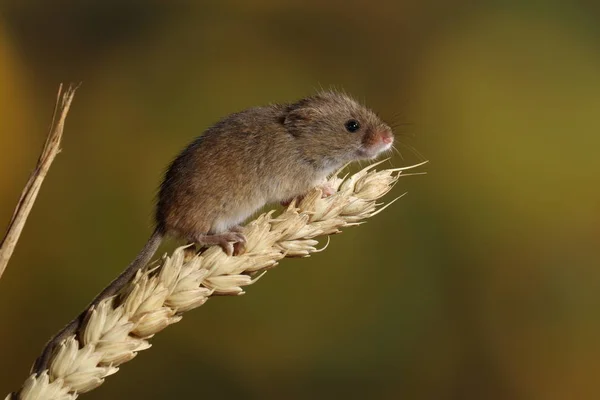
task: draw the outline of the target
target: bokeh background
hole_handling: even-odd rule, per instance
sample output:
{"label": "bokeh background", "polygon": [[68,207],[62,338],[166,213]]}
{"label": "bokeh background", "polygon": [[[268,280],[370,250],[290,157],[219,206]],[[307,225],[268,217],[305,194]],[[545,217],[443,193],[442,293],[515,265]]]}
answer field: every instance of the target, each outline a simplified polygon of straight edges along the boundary
{"label": "bokeh background", "polygon": [[19,388],[45,341],[75,314],[136,255],[150,233],[153,198],[164,167],[183,146],[221,116],[252,105],[294,100],[322,87],[344,88],[396,125],[402,157],[395,155],[390,163],[400,167],[428,158],[427,175],[403,178],[388,199],[407,191],[408,195],[367,224],[334,237],[328,250],[308,259],[284,261],[240,298],[215,298],[154,338],[153,345],[85,399],[241,398],[246,399],[314,399],[337,398],[401,399],[600,399],[600,5],[592,1],[366,1],[130,2],[132,1],[0,1],[0,226],[5,227],[44,142],[59,82],[82,82],[67,121],[63,148],[42,189],[15,254],[0,284],[0,394]]}

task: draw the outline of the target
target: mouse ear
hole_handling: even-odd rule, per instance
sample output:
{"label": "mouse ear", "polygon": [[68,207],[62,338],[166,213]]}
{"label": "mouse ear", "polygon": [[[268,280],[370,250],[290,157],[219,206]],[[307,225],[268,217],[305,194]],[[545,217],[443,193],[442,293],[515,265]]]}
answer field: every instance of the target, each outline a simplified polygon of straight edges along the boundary
{"label": "mouse ear", "polygon": [[312,119],[313,121],[317,114],[317,110],[311,107],[299,107],[293,109],[288,112],[284,118],[283,122],[285,126],[290,127],[305,126],[309,124]]}

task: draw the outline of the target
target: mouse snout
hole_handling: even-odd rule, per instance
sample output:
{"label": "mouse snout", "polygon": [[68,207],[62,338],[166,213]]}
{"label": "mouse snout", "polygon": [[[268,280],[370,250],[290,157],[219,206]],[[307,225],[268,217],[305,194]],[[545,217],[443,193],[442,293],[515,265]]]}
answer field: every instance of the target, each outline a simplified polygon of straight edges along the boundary
{"label": "mouse snout", "polygon": [[362,148],[361,155],[371,159],[376,157],[381,153],[391,149],[394,140],[394,136],[390,128],[383,126],[368,131],[362,140]]}

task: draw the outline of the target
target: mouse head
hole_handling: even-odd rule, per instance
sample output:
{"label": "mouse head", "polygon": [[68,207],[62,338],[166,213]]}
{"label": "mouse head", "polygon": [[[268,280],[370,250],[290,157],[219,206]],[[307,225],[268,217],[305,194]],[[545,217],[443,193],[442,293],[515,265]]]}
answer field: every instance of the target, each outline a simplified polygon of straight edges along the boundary
{"label": "mouse head", "polygon": [[333,170],[350,161],[376,158],[380,153],[390,149],[394,139],[391,128],[380,119],[374,112],[342,93],[326,91],[301,100],[289,106],[283,122],[287,130],[297,139],[299,149],[304,157],[310,162],[326,170]]}

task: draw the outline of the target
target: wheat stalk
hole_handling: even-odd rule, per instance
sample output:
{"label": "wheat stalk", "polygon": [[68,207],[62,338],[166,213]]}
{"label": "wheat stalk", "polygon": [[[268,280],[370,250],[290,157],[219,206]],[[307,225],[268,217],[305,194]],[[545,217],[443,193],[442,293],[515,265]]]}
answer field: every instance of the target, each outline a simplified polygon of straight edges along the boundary
{"label": "wheat stalk", "polygon": [[307,257],[318,250],[316,237],[339,233],[341,228],[361,224],[366,219],[379,213],[397,199],[384,206],[376,201],[390,191],[404,170],[422,165],[376,171],[374,164],[353,175],[340,178],[339,172],[330,178],[328,183],[337,191],[332,195],[323,199],[320,189],[316,188],[299,201],[294,201],[280,214],[274,217],[274,211],[262,214],[243,229],[247,239],[247,252],[240,256],[229,257],[216,245],[198,255],[186,256],[186,246],[177,248],[170,257],[165,255],[157,265],[150,265],[140,271],[120,295],[105,299],[96,308],[92,307],[77,336],[68,337],[55,351],[46,370],[39,375],[32,374],[17,393],[9,394],[5,399],[38,400],[70,400],[101,385],[106,377],[117,372],[119,365],[134,358],[138,352],[150,348],[148,339],[166,327],[181,320],[181,314],[203,304],[213,295],[239,295],[244,293],[243,287],[252,284],[284,257]]}
{"label": "wheat stalk", "polygon": [[43,149],[36,166],[23,190],[10,222],[5,236],[0,244],[0,278],[1,278],[13,253],[27,219],[36,199],[43,182],[55,158],[61,150],[60,146],[66,119],[68,113],[73,99],[78,86],[70,85],[64,93],[62,83],[58,91],[54,114],[50,129]]}

